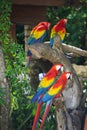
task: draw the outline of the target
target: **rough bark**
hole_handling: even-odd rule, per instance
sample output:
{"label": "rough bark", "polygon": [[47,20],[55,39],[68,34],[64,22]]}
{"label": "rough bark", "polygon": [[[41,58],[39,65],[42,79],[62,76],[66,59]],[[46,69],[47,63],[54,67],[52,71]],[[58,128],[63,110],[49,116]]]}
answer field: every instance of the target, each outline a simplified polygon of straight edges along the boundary
{"label": "rough bark", "polygon": [[[51,47],[47,44],[43,45],[45,44],[38,43],[34,45],[29,46],[29,48],[34,56],[35,57],[38,59],[44,59],[44,61],[46,60],[53,64],[58,63],[62,63],[64,66],[64,70],[67,71],[71,71],[73,75],[73,80],[69,82],[68,83],[65,90],[64,90],[63,94],[65,102],[64,105],[65,103],[66,110],[64,115],[64,112],[61,110],[57,110],[57,124],[58,130],[82,130],[82,122],[81,120],[83,116],[83,118],[84,120],[84,111],[82,110],[79,111],[79,107],[81,102],[82,94],[82,88],[77,75],[72,65],[69,60],[64,53],[63,47],[60,43],[60,41],[59,37],[56,37],[55,39],[53,48],[49,48]],[[82,115],[82,117],[79,117],[79,114]],[[64,123],[61,122],[63,121]],[[81,126],[78,125],[80,125],[81,123]],[[60,121],[59,119],[60,117]],[[61,125],[61,129],[60,127]],[[59,107],[59,104],[58,105]]]}
{"label": "rough bark", "polygon": [[[80,49],[80,48],[69,45],[68,45],[64,43],[62,43],[62,47],[65,52],[70,52],[69,55],[73,57],[81,57],[79,56],[87,57],[87,50]],[[48,44],[49,44],[49,40],[48,42],[44,42]]]}
{"label": "rough bark", "polygon": [[87,78],[87,66],[85,65],[79,65],[73,64],[73,68],[74,68],[76,72],[79,77]]}
{"label": "rough bark", "polygon": [[9,94],[9,86],[5,77],[5,67],[3,54],[1,44],[0,45],[0,87],[2,87],[4,94],[5,92],[5,96],[3,98],[4,102],[5,100],[5,105],[1,105],[0,108],[0,130],[8,130],[9,125],[8,121],[9,123],[9,107],[10,109],[9,101],[10,103]]}

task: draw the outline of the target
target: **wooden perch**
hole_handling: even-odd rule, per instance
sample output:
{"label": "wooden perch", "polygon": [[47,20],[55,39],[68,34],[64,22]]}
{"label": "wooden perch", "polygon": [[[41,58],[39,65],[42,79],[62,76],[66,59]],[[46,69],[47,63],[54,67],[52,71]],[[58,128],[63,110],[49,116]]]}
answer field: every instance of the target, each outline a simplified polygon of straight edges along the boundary
{"label": "wooden perch", "polygon": [[[65,44],[66,43],[62,43],[62,47],[65,52],[70,52],[71,54],[71,56],[81,57],[79,56],[87,57],[87,50],[83,50],[77,47]],[[49,41],[46,42],[44,43],[49,45]]]}
{"label": "wooden perch", "polygon": [[79,77],[86,78],[87,80],[87,66],[79,65],[73,64],[73,68],[74,68],[76,72]]}
{"label": "wooden perch", "polygon": [[79,57],[80,56],[87,57],[87,51],[85,50],[83,50],[79,48],[69,45],[67,45],[63,43],[63,47],[64,51],[68,51],[74,54],[74,55]]}

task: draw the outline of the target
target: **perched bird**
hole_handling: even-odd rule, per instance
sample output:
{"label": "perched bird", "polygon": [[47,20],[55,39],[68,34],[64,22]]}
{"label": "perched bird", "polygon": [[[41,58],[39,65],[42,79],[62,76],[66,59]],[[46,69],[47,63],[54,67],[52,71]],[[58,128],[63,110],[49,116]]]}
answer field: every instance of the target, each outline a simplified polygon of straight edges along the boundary
{"label": "perched bird", "polygon": [[40,42],[42,42],[45,37],[46,37],[47,31],[48,29],[49,31],[50,23],[51,22],[40,22],[38,25],[33,28],[30,34],[28,41],[28,45],[30,45]]}
{"label": "perched bird", "polygon": [[59,70],[63,71],[63,65],[61,64],[56,64],[51,67],[51,68],[42,79],[40,83],[39,84],[36,94],[33,96],[32,101],[33,102],[37,101],[38,99],[39,101],[39,96],[41,95],[48,90],[51,85],[52,87],[52,83],[53,85],[56,79],[57,74],[58,75]]}
{"label": "perched bird", "polygon": [[[31,101],[32,102],[38,101],[42,98],[44,93],[52,86],[50,85],[53,85],[56,80],[56,76],[58,75],[59,70],[63,71],[63,65],[61,64],[56,64],[52,66],[52,67],[42,79],[38,87],[38,89],[36,93],[33,97]],[[32,130],[35,130],[37,123],[39,119],[41,107],[42,106],[42,102],[39,102],[37,106],[36,114],[34,120],[32,128]]]}
{"label": "perched bird", "polygon": [[[43,42],[43,41],[47,34],[47,30],[49,30],[50,24],[50,22],[40,22],[38,25],[33,28],[30,34],[28,41],[28,45],[30,45],[40,42],[40,43]],[[32,53],[31,54],[30,50],[28,50],[27,55],[27,60],[28,58],[27,62],[26,67],[29,67],[30,63],[30,61]]]}
{"label": "perched bird", "polygon": [[46,94],[42,97],[39,101],[40,104],[44,102],[46,102],[46,108],[43,116],[42,119],[40,127],[40,130],[42,130],[42,128],[47,117],[48,112],[49,113],[51,105],[52,105],[52,99],[60,97],[60,95],[64,89],[68,80],[71,79],[72,79],[72,73],[70,72],[63,72],[65,73],[61,74],[60,78],[58,79],[52,87],[50,87]]}
{"label": "perched bird", "polygon": [[61,19],[56,25],[55,24],[51,30],[50,39],[50,46],[52,47],[54,43],[54,40],[55,36],[59,35],[58,36],[60,37],[61,41],[61,43],[64,39],[66,33],[66,29],[65,26],[67,22],[67,19]]}

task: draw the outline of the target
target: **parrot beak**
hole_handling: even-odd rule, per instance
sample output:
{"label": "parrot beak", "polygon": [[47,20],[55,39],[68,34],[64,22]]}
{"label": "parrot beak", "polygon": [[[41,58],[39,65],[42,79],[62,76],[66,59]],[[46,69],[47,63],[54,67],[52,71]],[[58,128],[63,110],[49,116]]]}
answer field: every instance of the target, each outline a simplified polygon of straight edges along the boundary
{"label": "parrot beak", "polygon": [[65,71],[64,70],[63,65],[61,68],[61,72]]}

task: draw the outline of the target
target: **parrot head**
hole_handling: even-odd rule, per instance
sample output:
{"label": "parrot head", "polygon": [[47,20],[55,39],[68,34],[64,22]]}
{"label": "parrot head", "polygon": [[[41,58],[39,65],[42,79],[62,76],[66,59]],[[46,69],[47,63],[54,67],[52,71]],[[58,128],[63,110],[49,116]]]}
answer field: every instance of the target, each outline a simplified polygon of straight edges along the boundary
{"label": "parrot head", "polygon": [[64,89],[68,80],[72,80],[72,73],[70,72],[65,72],[61,74],[59,79],[58,80],[57,84],[55,85],[59,85],[60,84],[61,85],[62,83],[62,91]]}
{"label": "parrot head", "polygon": [[54,27],[56,32],[58,32],[62,29],[63,30],[64,29],[66,24],[67,24],[67,19],[61,19]]}
{"label": "parrot head", "polygon": [[72,79],[72,73],[70,72],[65,72],[66,78],[68,79]]}
{"label": "parrot head", "polygon": [[61,70],[59,71],[63,72],[63,65],[61,64],[56,64],[52,67],[57,71]]}
{"label": "parrot head", "polygon": [[[63,65],[62,64],[55,64],[52,66],[51,69],[48,71],[48,73],[45,75],[48,76],[52,78],[54,76],[54,77],[58,75],[59,71],[63,72]],[[52,77],[51,76],[52,76]]]}
{"label": "parrot head", "polygon": [[66,84],[68,80],[72,80],[72,73],[70,72],[64,72],[61,78],[59,79],[62,81],[63,85],[63,90],[65,88],[65,84]]}
{"label": "parrot head", "polygon": [[48,30],[51,24],[50,22],[41,22],[36,26],[42,26],[40,25],[45,26],[46,29]]}
{"label": "parrot head", "polygon": [[70,72],[64,72],[60,77],[60,81],[64,82],[64,85],[69,79],[72,80],[72,73]]}
{"label": "parrot head", "polygon": [[57,24],[57,26],[60,26],[65,27],[65,26],[67,23],[67,19],[61,19]]}

